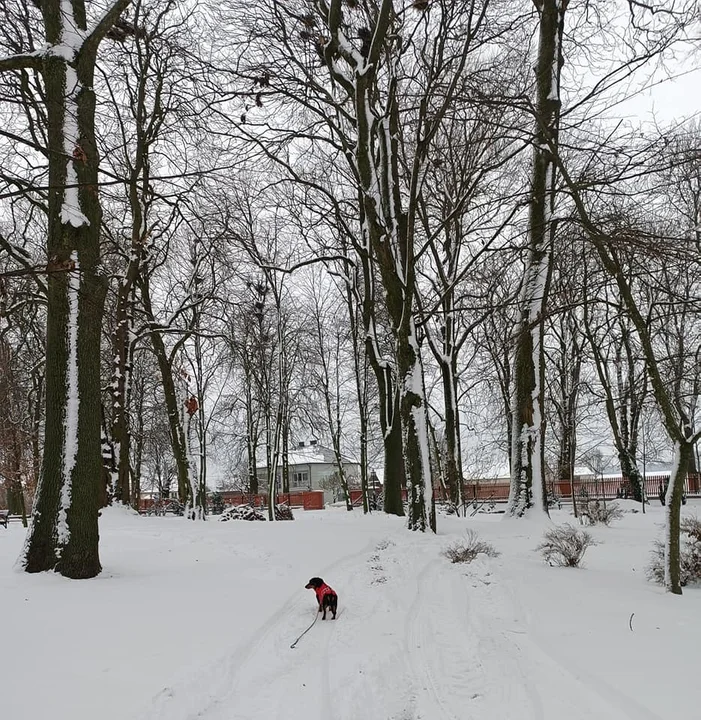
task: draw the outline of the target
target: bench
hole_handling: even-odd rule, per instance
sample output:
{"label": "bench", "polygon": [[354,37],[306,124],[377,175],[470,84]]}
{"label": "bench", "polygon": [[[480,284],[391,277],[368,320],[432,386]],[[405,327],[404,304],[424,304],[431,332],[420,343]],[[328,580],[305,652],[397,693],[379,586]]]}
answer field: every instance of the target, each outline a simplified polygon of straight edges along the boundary
{"label": "bench", "polygon": [[8,510],[0,510],[0,524],[7,528],[9,522],[17,521],[22,522],[22,515],[11,515]]}

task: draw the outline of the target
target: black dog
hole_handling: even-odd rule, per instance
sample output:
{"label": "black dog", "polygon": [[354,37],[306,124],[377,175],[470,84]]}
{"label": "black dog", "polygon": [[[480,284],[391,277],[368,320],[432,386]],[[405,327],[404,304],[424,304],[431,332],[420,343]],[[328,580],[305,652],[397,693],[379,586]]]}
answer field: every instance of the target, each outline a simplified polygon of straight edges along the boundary
{"label": "black dog", "polygon": [[314,589],[319,606],[318,611],[323,613],[322,620],[326,620],[326,615],[327,609],[331,611],[334,620],[336,618],[338,597],[334,590],[329,586],[320,577],[313,577],[305,587],[307,589]]}

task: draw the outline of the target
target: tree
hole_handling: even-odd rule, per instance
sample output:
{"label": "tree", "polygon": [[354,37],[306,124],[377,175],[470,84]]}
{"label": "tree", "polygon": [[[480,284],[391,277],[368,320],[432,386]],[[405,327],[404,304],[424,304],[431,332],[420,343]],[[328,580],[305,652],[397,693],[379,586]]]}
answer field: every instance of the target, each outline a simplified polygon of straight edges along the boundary
{"label": "tree", "polygon": [[101,473],[99,352],[101,320],[106,280],[101,276],[99,238],[101,210],[98,192],[98,159],[95,141],[94,73],[99,45],[130,1],[117,0],[89,26],[85,0],[40,0],[46,50],[0,59],[0,71],[39,70],[44,84],[48,147],[49,181],[47,254],[48,270],[46,366],[46,411],[44,457],[32,521],[19,564],[28,572],[54,570],[69,578],[90,578],[101,571],[98,546],[98,479]]}
{"label": "tree", "polygon": [[558,144],[560,113],[560,79],[563,63],[562,47],[567,3],[559,0],[534,0],[539,16],[539,34],[534,111],[536,127],[534,137],[532,183],[528,235],[528,252],[520,302],[520,316],[517,332],[513,363],[511,471],[511,482],[507,511],[510,515],[521,516],[532,506],[547,515],[547,493],[544,469],[544,448],[545,414],[543,409],[545,368],[543,340],[545,311],[552,269],[553,250],[557,225],[555,217],[556,185],[556,166],[553,153]]}
{"label": "tree", "polygon": [[342,329],[339,316],[331,309],[336,302],[334,295],[324,291],[322,278],[312,278],[310,290],[314,305],[311,320],[313,324],[315,366],[314,378],[316,389],[321,396],[337,468],[336,472],[346,505],[347,511],[353,511],[353,506],[349,491],[349,485],[341,451],[342,433],[341,366]]}
{"label": "tree", "polygon": [[[638,464],[638,435],[644,403],[649,390],[647,370],[640,358],[640,352],[633,327],[629,317],[620,307],[615,296],[609,299],[612,289],[605,284],[598,291],[589,276],[583,285],[583,329],[593,358],[606,412],[620,464],[622,476],[630,484],[632,498],[641,502],[643,491],[642,477]],[[632,273],[628,272],[628,282],[632,282]],[[597,304],[596,298],[600,293],[601,297]]]}

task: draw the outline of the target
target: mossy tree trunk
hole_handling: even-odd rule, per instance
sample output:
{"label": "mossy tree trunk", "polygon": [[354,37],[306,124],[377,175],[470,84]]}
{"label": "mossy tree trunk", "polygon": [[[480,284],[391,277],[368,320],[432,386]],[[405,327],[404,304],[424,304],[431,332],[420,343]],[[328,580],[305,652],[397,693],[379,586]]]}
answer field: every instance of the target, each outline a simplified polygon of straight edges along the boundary
{"label": "mossy tree trunk", "polygon": [[47,48],[41,55],[10,58],[0,62],[0,70],[34,68],[42,72],[46,105],[49,169],[48,235],[47,240],[48,273],[46,362],[46,407],[44,452],[32,520],[19,563],[28,572],[54,570],[69,578],[89,578],[99,574],[98,491],[101,474],[100,333],[107,279],[101,275],[99,238],[101,213],[98,191],[98,157],[94,131],[95,105],[93,78],[99,43],[128,4],[128,0],[118,0],[94,27],[88,32],[84,0],[42,0],[41,7]]}

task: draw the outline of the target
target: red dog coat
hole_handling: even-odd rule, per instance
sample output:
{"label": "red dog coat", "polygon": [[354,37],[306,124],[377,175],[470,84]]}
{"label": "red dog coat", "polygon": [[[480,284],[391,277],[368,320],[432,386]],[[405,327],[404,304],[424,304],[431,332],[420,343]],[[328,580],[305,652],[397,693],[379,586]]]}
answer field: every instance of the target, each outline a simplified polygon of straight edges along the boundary
{"label": "red dog coat", "polygon": [[329,594],[334,595],[336,594],[331,587],[324,583],[318,588],[314,589],[318,602],[320,606],[322,605],[324,596]]}

